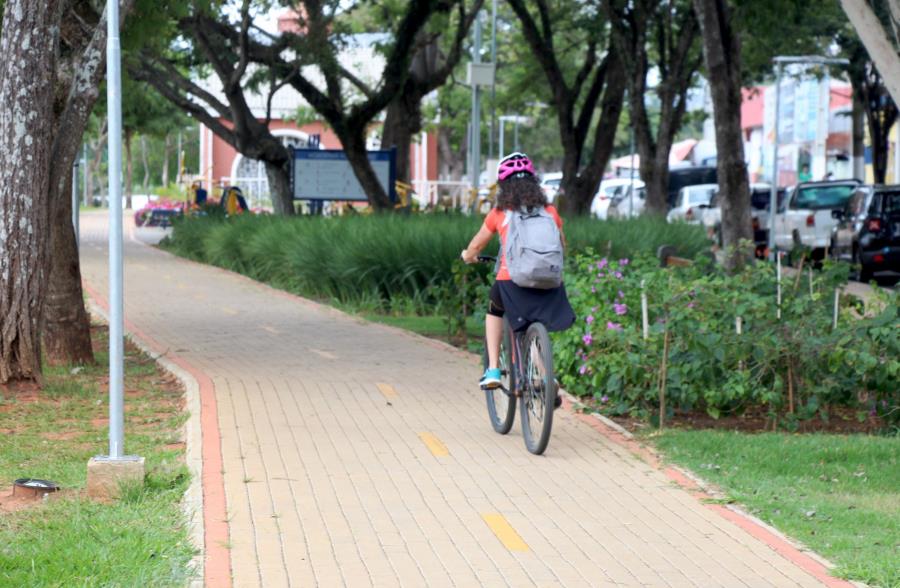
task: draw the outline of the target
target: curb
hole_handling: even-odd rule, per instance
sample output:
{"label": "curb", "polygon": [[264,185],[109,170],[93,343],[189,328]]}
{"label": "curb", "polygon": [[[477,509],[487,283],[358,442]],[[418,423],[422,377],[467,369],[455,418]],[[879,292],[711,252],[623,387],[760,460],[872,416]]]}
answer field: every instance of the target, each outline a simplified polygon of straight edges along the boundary
{"label": "curb", "polygon": [[[186,408],[189,417],[183,427],[182,438],[185,442],[185,463],[191,473],[191,481],[182,499],[182,510],[188,525],[190,539],[198,553],[190,560],[191,579],[189,583],[190,588],[198,588],[203,585],[204,571],[204,543],[205,527],[203,518],[202,459],[202,436],[200,418],[201,408],[199,384],[191,374],[170,360],[163,354],[158,353],[132,334],[130,330],[125,334],[133,344],[181,382],[185,389]],[[108,311],[96,298],[96,294],[85,282],[84,287],[89,293],[88,302],[92,315],[102,318],[108,324]]]}
{"label": "curb", "polygon": [[787,536],[736,504],[718,504],[709,501],[721,501],[727,497],[723,492],[691,471],[681,467],[666,464],[661,454],[636,440],[634,435],[607,417],[593,412],[575,397],[564,390],[560,389],[566,407],[575,417],[589,425],[610,441],[628,450],[653,468],[658,470],[701,503],[775,551],[789,561],[830,588],[867,588],[866,584],[834,577],[828,571],[836,567],[833,563],[796,540]]}
{"label": "curb", "polygon": [[[183,358],[173,353],[126,319],[124,323],[126,337],[185,384],[187,407],[190,416],[185,426],[186,462],[192,474],[191,484],[183,499],[186,517],[191,526],[190,537],[198,553],[189,566],[199,574],[189,582],[190,587],[210,586],[232,588],[232,570],[226,497],[224,488],[223,465],[215,388],[211,379],[202,371]],[[83,287],[93,308],[103,317],[107,316],[108,300],[86,280],[82,278]],[[135,238],[132,226],[128,232],[128,239],[141,246],[155,249]]]}

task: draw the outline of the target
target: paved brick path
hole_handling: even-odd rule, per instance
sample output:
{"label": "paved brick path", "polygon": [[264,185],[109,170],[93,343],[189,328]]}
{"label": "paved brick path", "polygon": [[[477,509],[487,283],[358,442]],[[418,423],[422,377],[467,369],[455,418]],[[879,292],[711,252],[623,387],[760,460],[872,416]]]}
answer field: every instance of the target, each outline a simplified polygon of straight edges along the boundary
{"label": "paved brick path", "polygon": [[[517,425],[508,436],[497,436],[489,426],[482,396],[474,385],[479,369],[471,359],[386,328],[357,321],[215,269],[189,263],[143,245],[126,243],[126,315],[134,325],[207,374],[214,384],[218,407],[234,586],[462,586],[727,586],[821,586],[818,580],[695,499],[661,473],[565,411],[559,411],[547,454],[537,459],[526,452]],[[105,222],[101,216],[82,216],[83,274],[93,287],[106,292]]]}

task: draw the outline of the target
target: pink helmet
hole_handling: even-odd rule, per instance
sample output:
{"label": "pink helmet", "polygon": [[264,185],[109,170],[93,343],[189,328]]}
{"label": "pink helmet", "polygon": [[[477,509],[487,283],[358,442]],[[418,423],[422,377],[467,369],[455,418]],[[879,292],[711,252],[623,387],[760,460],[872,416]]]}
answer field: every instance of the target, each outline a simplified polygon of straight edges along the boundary
{"label": "pink helmet", "polygon": [[534,176],[535,172],[533,164],[526,154],[518,152],[515,152],[503,158],[498,165],[498,181],[504,180],[514,174],[522,174],[527,173]]}

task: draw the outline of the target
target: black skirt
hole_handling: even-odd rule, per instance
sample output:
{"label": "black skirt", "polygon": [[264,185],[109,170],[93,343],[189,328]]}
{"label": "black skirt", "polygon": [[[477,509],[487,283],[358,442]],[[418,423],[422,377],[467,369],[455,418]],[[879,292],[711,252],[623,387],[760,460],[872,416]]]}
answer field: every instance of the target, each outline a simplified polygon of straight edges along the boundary
{"label": "black skirt", "polygon": [[532,322],[541,322],[550,331],[561,331],[567,329],[575,322],[576,316],[568,300],[564,285],[551,289],[537,289],[521,287],[509,280],[498,280],[496,283],[499,287],[506,318],[514,331],[520,331],[526,329]]}

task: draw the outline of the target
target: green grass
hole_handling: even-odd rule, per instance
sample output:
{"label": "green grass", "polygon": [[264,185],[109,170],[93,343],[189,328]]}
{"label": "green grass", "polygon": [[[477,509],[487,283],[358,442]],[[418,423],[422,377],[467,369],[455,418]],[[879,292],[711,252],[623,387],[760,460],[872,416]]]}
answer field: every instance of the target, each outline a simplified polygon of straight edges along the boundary
{"label": "green grass", "polygon": [[[0,585],[39,587],[86,586],[183,586],[188,578],[187,564],[194,552],[187,535],[179,503],[190,479],[180,445],[176,445],[186,416],[181,408],[181,392],[160,384],[164,376],[150,359],[131,350],[126,358],[126,452],[145,456],[148,472],[143,485],[126,489],[121,499],[109,504],[95,503],[83,494],[89,457],[107,452],[107,397],[103,379],[106,374],[107,354],[97,353],[98,364],[73,374],[69,368],[45,368],[46,386],[36,397],[6,392],[0,403],[0,449],[0,480],[7,489],[15,478],[30,477],[50,479],[60,484],[64,492],[45,503],[25,510],[0,515]],[[94,330],[95,348],[106,346],[105,333]]]}
{"label": "green grass", "polygon": [[831,560],[837,565],[835,575],[881,587],[900,588],[900,437],[821,435],[746,434],[733,432],[671,430],[653,438],[653,443],[673,462],[685,466],[719,487],[731,498],[747,507],[752,513]]}

